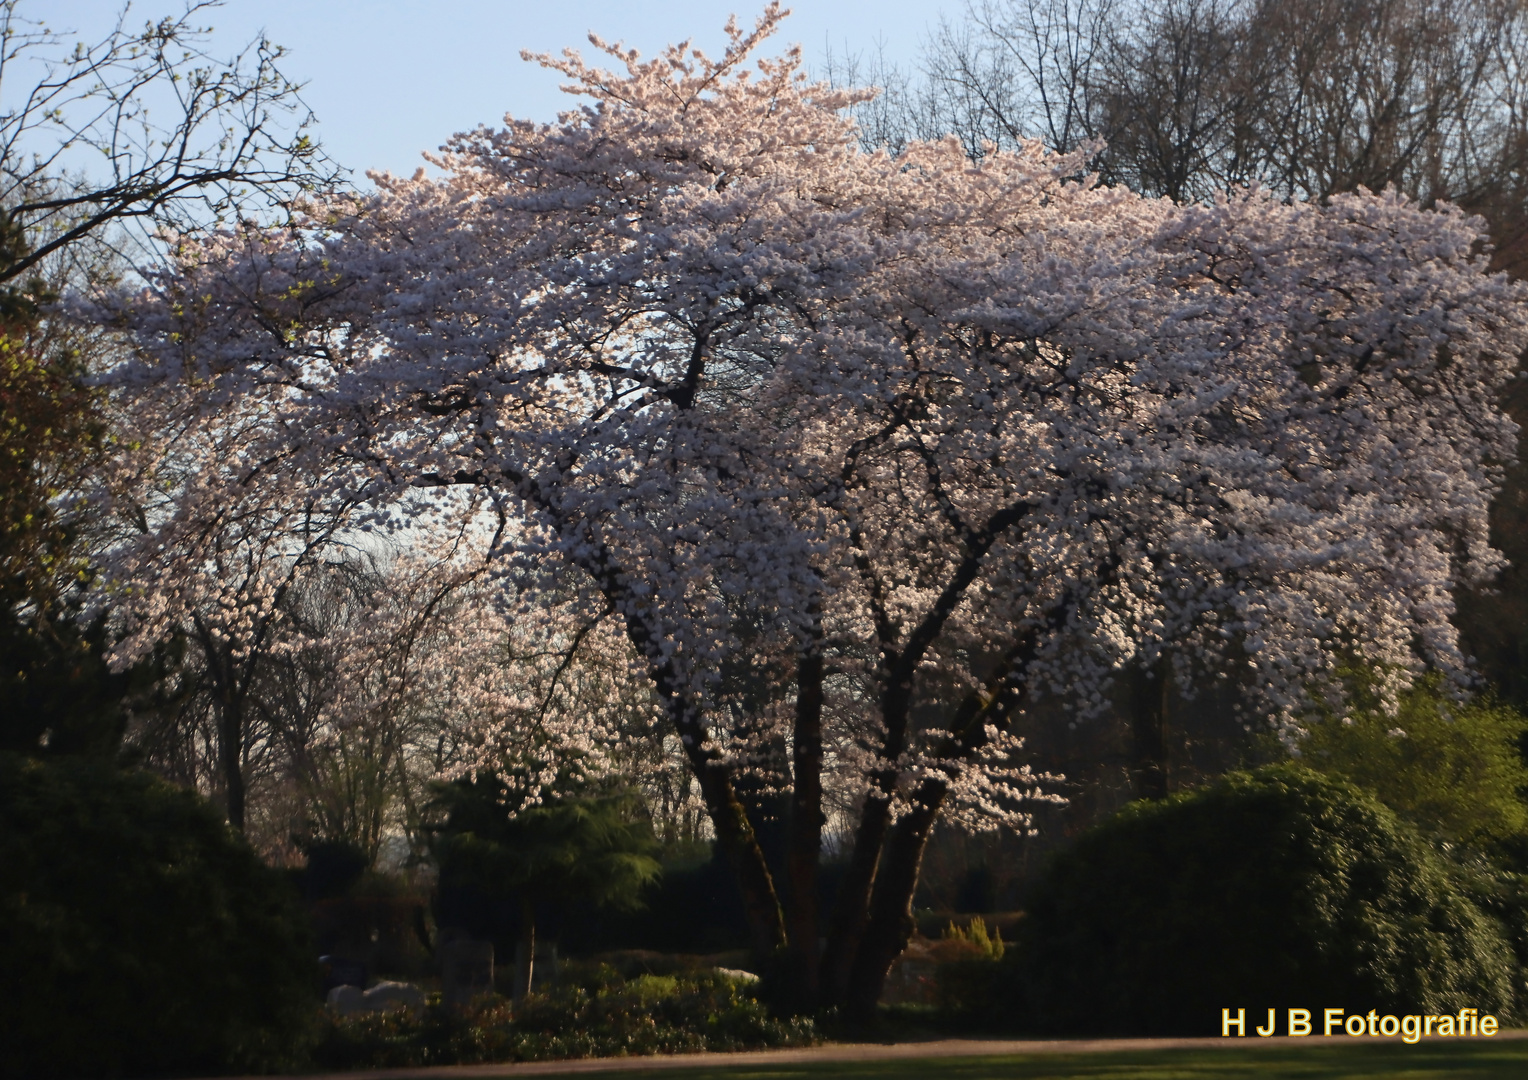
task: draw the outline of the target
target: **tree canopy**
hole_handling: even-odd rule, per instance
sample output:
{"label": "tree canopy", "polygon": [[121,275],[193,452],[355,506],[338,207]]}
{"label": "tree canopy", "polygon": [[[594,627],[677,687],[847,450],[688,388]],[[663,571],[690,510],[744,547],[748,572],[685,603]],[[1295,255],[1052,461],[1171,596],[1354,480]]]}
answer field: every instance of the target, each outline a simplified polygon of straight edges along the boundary
{"label": "tree canopy", "polygon": [[[109,380],[147,426],[132,468],[159,481],[146,530],[116,552],[131,661],[183,613],[193,576],[235,553],[245,506],[329,531],[381,526],[491,537],[490,556],[526,591],[555,581],[622,630],[697,778],[717,837],[737,867],[758,949],[789,949],[802,995],[868,1009],[908,933],[920,857],[936,818],[1021,825],[1042,781],[1018,762],[1007,725],[1035,696],[1067,691],[1084,711],[1101,708],[1114,671],[1163,653],[1238,666],[1285,720],[1340,692],[1339,666],[1356,658],[1383,672],[1392,695],[1425,664],[1459,674],[1451,590],[1499,568],[1486,531],[1489,501],[1514,450],[1515,427],[1495,405],[1528,338],[1523,289],[1491,274],[1476,253],[1481,224],[1455,211],[1426,212],[1393,193],[1286,204],[1254,191],[1187,206],[1097,184],[1082,152],[1055,155],[1030,142],[971,161],[957,140],[910,143],[901,155],[864,151],[844,110],[862,96],[805,80],[798,52],[745,64],[782,15],[772,5],[751,33],[732,26],[720,60],[680,44],[651,60],[593,39],[616,69],[542,56],[587,103],[550,126],[515,120],[455,137],[438,161],[443,177],[382,178],[374,196],[314,201],[288,229],[238,228],[180,245],[176,266],[144,292],[99,299],[92,314],[134,332],[139,352]],[[819,964],[816,871],[830,813],[851,828],[851,859]],[[761,782],[788,793],[788,840],[778,883],[740,790]]]}

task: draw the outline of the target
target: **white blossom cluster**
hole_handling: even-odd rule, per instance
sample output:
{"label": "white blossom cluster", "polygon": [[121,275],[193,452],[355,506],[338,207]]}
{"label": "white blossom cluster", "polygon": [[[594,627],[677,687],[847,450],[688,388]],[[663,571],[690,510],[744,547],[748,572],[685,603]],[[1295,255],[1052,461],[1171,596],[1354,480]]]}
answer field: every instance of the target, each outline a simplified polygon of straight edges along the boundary
{"label": "white blossom cluster", "polygon": [[[181,245],[177,267],[140,294],[98,300],[93,312],[135,333],[139,355],[108,378],[145,420],[138,465],[156,496],[118,558],[120,592],[134,628],[122,658],[147,648],[178,611],[221,601],[255,545],[387,525],[417,537],[490,536],[488,557],[524,589],[537,580],[609,608],[694,767],[714,817],[724,811],[731,781],[801,735],[802,702],[820,692],[821,758],[791,768],[818,768],[856,819],[940,800],[965,818],[1021,824],[1039,779],[1015,768],[1005,726],[1026,698],[1057,690],[1096,710],[1120,665],[1170,655],[1246,674],[1286,722],[1333,686],[1338,663],[1365,661],[1398,688],[1425,664],[1462,676],[1451,591],[1497,572],[1486,509],[1515,448],[1516,428],[1495,405],[1528,339],[1524,289],[1485,271],[1479,221],[1381,193],[1286,205],[1254,190],[1187,207],[1095,184],[1082,154],[1049,155],[1037,143],[971,161],[955,140],[912,144],[900,155],[864,152],[842,110],[863,97],[805,81],[798,52],[745,67],[747,55],[780,18],[774,7],[716,61],[680,45],[650,60],[597,41],[616,69],[545,56],[584,103],[549,126],[514,120],[453,138],[434,178],[376,176],[376,194],[314,205],[287,231],[241,229]],[[746,660],[773,672],[775,688],[741,735],[726,670]],[[251,584],[229,611],[258,613],[267,599]],[[592,746],[591,731],[556,736]]]}

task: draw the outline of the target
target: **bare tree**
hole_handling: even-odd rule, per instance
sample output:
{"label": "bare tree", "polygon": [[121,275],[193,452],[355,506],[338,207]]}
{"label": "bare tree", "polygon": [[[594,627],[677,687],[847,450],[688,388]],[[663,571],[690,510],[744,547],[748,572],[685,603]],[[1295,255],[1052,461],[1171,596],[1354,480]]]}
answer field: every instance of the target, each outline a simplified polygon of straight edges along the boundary
{"label": "bare tree", "polygon": [[1029,138],[1039,138],[1053,148],[1067,152],[1099,136],[1094,89],[1103,82],[1097,69],[1108,60],[1109,28],[1120,7],[1116,0],[1018,0],[1008,3],[985,0],[968,5],[966,23],[957,26],[944,19],[926,49],[924,72],[945,129],[958,135],[974,156],[985,142],[1006,150]]}
{"label": "bare tree", "polygon": [[1390,184],[1428,204],[1444,199],[1486,215],[1497,238],[1498,262],[1520,258],[1528,144],[1524,109],[1528,54],[1528,8],[1515,0],[984,0],[969,5],[962,24],[943,23],[925,47],[923,84],[900,87],[895,101],[922,103],[916,112],[903,107],[900,126],[926,137],[930,124],[960,137],[972,156],[1034,137],[1061,151],[1099,140],[1095,164],[1106,180],[1179,200],[1206,200],[1231,187],[1257,183],[1291,199],[1320,199],[1362,186],[1377,191]]}
{"label": "bare tree", "polygon": [[1522,17],[1521,5],[1487,0],[1261,0],[1246,10],[1241,78],[1251,84],[1245,107],[1258,177],[1289,197],[1317,198],[1362,186],[1377,190],[1392,184],[1423,200],[1469,197],[1495,171],[1503,120],[1497,113],[1503,95],[1514,96],[1516,75],[1508,69],[1510,39]]}
{"label": "bare tree", "polygon": [[130,6],[125,5],[110,31],[93,43],[54,31],[27,14],[21,0],[0,2],[0,232],[5,242],[0,257],[0,284],[27,277],[52,256],[83,252],[82,244],[104,241],[114,226],[186,228],[243,215],[257,206],[278,206],[302,191],[332,185],[340,175],[309,133],[313,119],[294,84],[277,67],[284,50],[261,37],[226,59],[211,53],[211,28],[202,23],[219,0],[192,2],[179,14],[133,26]]}
{"label": "bare tree", "polygon": [[1089,127],[1104,143],[1098,164],[1106,179],[1179,201],[1206,199],[1245,179],[1242,128],[1253,87],[1237,74],[1244,38],[1233,0],[1164,0],[1105,30],[1098,57],[1078,78],[1092,83],[1088,90]]}

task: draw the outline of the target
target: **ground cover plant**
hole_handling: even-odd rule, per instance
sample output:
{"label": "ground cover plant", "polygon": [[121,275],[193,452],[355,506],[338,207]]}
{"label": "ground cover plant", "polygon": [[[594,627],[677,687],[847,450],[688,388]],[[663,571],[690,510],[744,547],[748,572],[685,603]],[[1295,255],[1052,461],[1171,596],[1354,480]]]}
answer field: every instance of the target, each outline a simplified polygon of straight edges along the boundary
{"label": "ground cover plant", "polygon": [[467,1010],[448,1008],[436,1001],[424,1010],[350,1016],[325,1015],[323,1035],[313,1060],[319,1067],[331,1069],[466,1064],[707,1051],[728,1051],[810,1045],[818,1038],[810,1019],[777,1019],[751,994],[752,984],[716,972],[642,976],[626,980],[610,967],[595,967],[582,975],[513,1002],[490,998]]}

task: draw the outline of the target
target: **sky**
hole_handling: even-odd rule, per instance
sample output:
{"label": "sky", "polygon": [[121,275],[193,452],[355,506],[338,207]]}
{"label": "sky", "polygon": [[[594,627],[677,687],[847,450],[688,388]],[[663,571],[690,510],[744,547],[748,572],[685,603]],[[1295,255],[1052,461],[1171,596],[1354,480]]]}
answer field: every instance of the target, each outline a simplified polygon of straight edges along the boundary
{"label": "sky", "polygon": [[[423,150],[434,149],[453,133],[500,121],[505,114],[549,121],[572,100],[558,91],[559,77],[519,58],[521,49],[555,53],[572,44],[590,55],[589,30],[652,56],[668,43],[688,38],[712,55],[720,54],[728,13],[750,26],[765,0],[441,0],[230,0],[203,20],[216,28],[217,53],[230,52],[262,32],[290,51],[282,71],[307,86],[302,95],[319,119],[318,136],[333,159],[360,174],[372,168],[412,174]],[[963,10],[963,0],[792,0],[780,38],[803,45],[809,63],[820,65],[830,43],[836,53],[877,50],[901,64],[915,64],[921,41],[944,13],[953,18]],[[89,38],[107,29],[122,5],[116,0],[32,0],[22,6],[57,30],[77,30]],[[178,10],[178,0],[133,0],[134,23]]]}

